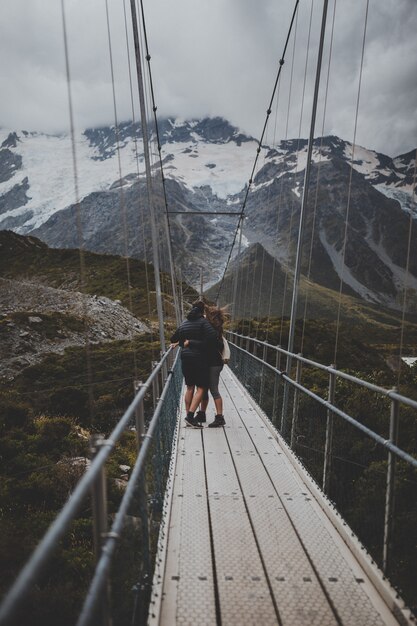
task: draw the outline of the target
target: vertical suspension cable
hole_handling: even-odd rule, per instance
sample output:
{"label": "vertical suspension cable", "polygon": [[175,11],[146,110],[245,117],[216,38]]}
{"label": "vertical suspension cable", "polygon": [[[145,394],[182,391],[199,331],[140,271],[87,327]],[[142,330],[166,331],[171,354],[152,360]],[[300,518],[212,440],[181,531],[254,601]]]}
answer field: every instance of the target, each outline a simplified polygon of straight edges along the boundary
{"label": "vertical suspension cable", "polygon": [[[258,322],[261,318],[260,310],[261,306],[262,288],[264,275],[265,257],[265,253],[266,251],[264,245],[263,248],[262,255],[261,272],[259,284],[258,302],[257,309],[257,316]],[[269,208],[271,192],[271,186],[268,186],[267,197],[265,204],[265,208]],[[265,143],[268,147],[268,125],[266,128],[266,134]],[[258,324],[256,331],[256,339],[258,339],[258,333],[260,329],[260,322]],[[267,154],[265,150],[264,154],[263,167],[265,167]],[[279,88],[280,81],[278,83],[278,92]],[[272,292],[272,283],[270,288]],[[269,117],[268,122],[269,124]]]}
{"label": "vertical suspension cable", "polygon": [[[268,342],[269,340],[270,323],[272,307],[272,299],[274,288],[275,273],[277,260],[275,255],[273,255],[273,263],[271,281],[271,285],[269,297],[268,311],[266,329],[266,334],[265,341]],[[276,142],[278,112],[280,97],[281,80],[278,85],[277,95],[275,107],[275,111],[274,130],[272,146],[275,150]],[[278,242],[279,208],[279,203],[277,212],[276,210],[276,215],[275,234],[273,239],[277,244]]]}
{"label": "vertical suspension cable", "polygon": [[[122,225],[124,240],[125,256],[129,306],[129,310],[133,316],[133,307],[132,286],[129,254],[126,206],[122,181],[123,177],[121,160],[119,122],[118,119],[116,98],[114,72],[112,45],[109,14],[108,4],[108,0],[105,0],[107,30],[109,58],[111,76],[112,92],[113,108],[116,139],[116,147],[120,185],[119,186],[119,202],[122,219]],[[133,337],[131,342],[133,353],[134,375],[134,380],[138,380],[137,357],[135,342]]]}
{"label": "vertical suspension cable", "polygon": [[364,57],[366,37],[369,6],[369,0],[367,0],[366,7],[364,27],[362,43],[360,68],[359,75],[358,92],[357,97],[355,114],[354,131],[351,156],[347,203],[345,215],[345,220],[344,235],[342,253],[342,261],[340,281],[337,316],[336,331],[333,363],[337,365],[337,357],[339,337],[342,293],[343,289],[343,281],[345,265],[346,247],[349,220],[350,208],[351,191],[353,172],[353,166],[356,140],[357,126],[360,98],[362,77]]}
{"label": "vertical suspension cable", "polygon": [[401,378],[404,337],[405,320],[409,272],[409,268],[411,248],[412,231],[414,224],[415,193],[417,165],[417,149],[415,159],[412,186],[412,200],[410,208],[409,225],[407,248],[406,262],[403,293],[402,314],[400,335],[399,356],[399,362],[397,382],[397,386],[399,389]]}
{"label": "vertical suspension cable", "polygon": [[[247,259],[246,278],[245,292],[244,301],[245,311],[247,306],[248,298],[249,276],[250,275],[249,266],[251,253],[249,249],[247,256],[246,254]],[[247,317],[248,327],[246,331],[246,333],[244,333],[242,328],[242,333],[245,334],[250,335],[250,308],[249,308],[247,313]]]}
{"label": "vertical suspension cable", "polygon": [[[160,243],[161,239],[160,222],[160,202],[154,202],[153,208],[155,219],[157,239],[157,251],[159,262],[159,280],[161,287],[161,306],[164,319],[167,315],[167,291],[165,283],[165,274],[162,268],[166,267],[164,256],[164,248]],[[138,19],[138,26],[141,36],[139,37],[143,82],[145,110],[146,119],[149,120],[152,108],[149,71],[146,72],[145,60],[148,55],[145,48],[145,24]],[[156,135],[151,126],[148,136],[149,152],[150,170],[152,173],[152,187],[153,199],[155,200],[155,193],[158,188],[155,164],[155,141]],[[135,3],[137,15],[140,15],[138,0]]]}
{"label": "vertical suspension cable", "polygon": [[[281,312],[281,319],[279,340],[279,344],[282,345],[283,326],[285,310],[287,286],[288,286],[289,264],[289,260],[291,252],[291,236],[294,212],[294,202],[292,198],[291,207],[290,218],[288,235],[286,253],[286,259],[285,274],[282,303]],[[285,141],[288,137],[289,119],[292,94],[293,82],[295,50],[298,20],[298,14],[297,12],[296,28],[295,26],[294,36],[292,60],[291,68],[289,89],[287,109],[285,133]],[[281,200],[283,196],[283,189],[284,181],[282,176],[281,185]]]}
{"label": "vertical suspension cable", "polygon": [[255,255],[254,260],[252,280],[252,284],[249,310],[250,314],[249,335],[252,331],[252,327],[254,322],[254,307],[253,309],[254,301],[254,297],[256,278],[257,264],[259,245],[255,243]]}
{"label": "vertical suspension cable", "polygon": [[334,0],[332,22],[330,38],[329,57],[327,71],[325,91],[323,114],[321,132],[321,137],[319,151],[319,159],[317,171],[317,178],[314,205],[312,227],[308,259],[308,263],[306,287],[302,330],[300,352],[303,352],[304,348],[305,331],[306,327],[306,321],[310,292],[310,282],[312,263],[313,248],[316,224],[318,197],[320,182],[320,177],[322,161],[322,156],[324,131],[327,107],[329,82],[333,46],[335,17],[336,13],[337,0]]}
{"label": "vertical suspension cable", "polygon": [[[78,179],[78,172],[74,123],[74,118],[72,97],[68,42],[66,17],[65,8],[65,0],[61,0],[61,8],[63,32],[65,61],[70,129],[72,161],[73,169],[74,188],[76,215],[76,224],[79,248],[80,272],[80,290],[86,296],[86,276],[85,261],[80,202],[80,197]],[[89,403],[90,419],[93,420],[94,416],[94,402],[92,380],[91,345],[88,332],[87,311],[87,302],[85,297],[83,300],[83,316],[85,335],[86,363],[88,388],[88,399]]]}
{"label": "vertical suspension cable", "polygon": [[156,135],[155,139],[158,153],[163,195],[165,211],[164,214],[164,221],[166,233],[168,256],[168,264],[170,269],[172,293],[174,305],[177,324],[179,324],[181,319],[177,289],[177,281],[175,265],[172,250],[172,237],[170,221],[168,211],[168,205],[165,179],[162,160],[161,145],[157,115],[157,110],[155,98],[150,60],[151,60],[149,49],[144,9],[143,4],[143,0],[140,0],[140,5],[143,28],[144,39],[148,69],[149,83],[153,114],[154,114],[155,131]]}
{"label": "vertical suspension cable", "polygon": [[[328,0],[324,0],[321,27],[314,92],[310,131],[308,143],[306,166],[304,178],[303,195],[300,213],[296,260],[293,287],[288,345],[288,351],[293,353],[296,317],[298,298],[298,289],[301,267],[301,256],[305,221],[307,206],[313,146],[318,94],[320,82],[321,66],[322,57],[326,25]],[[287,361],[287,371],[290,371],[292,357],[288,356]]]}
{"label": "vertical suspension cable", "polygon": [[236,271],[235,278],[233,286],[232,305],[232,321],[235,321],[237,309],[237,300],[238,278],[239,274],[240,258],[242,242],[242,234],[243,228],[244,216],[243,214],[240,223],[240,224],[238,250],[236,258]]}
{"label": "vertical suspension cable", "polygon": [[158,314],[160,342],[162,352],[166,352],[165,351],[164,320],[162,306],[162,299],[159,269],[159,263],[156,225],[153,202],[153,197],[151,173],[149,153],[147,125],[144,96],[142,68],[138,27],[136,11],[135,0],[131,0],[131,8],[137,75],[141,114],[143,143],[145,159],[145,164],[147,187],[147,193],[150,213],[153,248],[154,271],[156,292],[156,301]]}
{"label": "vertical suspension cable", "polygon": [[[141,199],[140,184],[140,179],[139,156],[137,135],[138,127],[136,120],[134,104],[131,65],[128,30],[126,6],[126,0],[123,0],[124,19],[125,29],[126,46],[129,82],[133,130],[134,152],[137,176],[138,194],[138,201],[137,205],[139,218],[141,222],[141,229],[144,260],[146,294],[149,320],[152,316],[150,294],[150,286],[148,262],[145,235],[145,228],[143,211],[140,210]],[[151,357],[153,362],[156,359],[153,351],[153,327],[150,323],[151,347]]]}
{"label": "vertical suspension cable", "polygon": [[[291,33],[298,7],[299,0],[296,0],[283,52],[281,59],[279,61],[279,69],[275,81],[269,105],[267,110],[267,114],[261,136],[259,140],[255,158],[251,174],[245,193],[240,216],[242,216],[245,210],[248,195],[252,185],[260,151],[261,151],[263,139],[271,110],[282,68],[284,64],[286,52]],[[238,222],[234,237],[218,290],[216,298],[216,302],[218,302],[223,285],[224,280],[236,241],[239,224]]]}
{"label": "vertical suspension cable", "polygon": [[[296,190],[299,184],[298,177],[297,175],[300,174],[300,188],[302,188],[302,169],[298,172],[299,159],[300,155],[300,147],[302,123],[303,119],[305,95],[308,65],[310,46],[311,32],[312,20],[314,5],[314,0],[312,0],[310,6],[310,12],[308,34],[304,67],[304,72],[302,93],[300,115],[297,142],[297,158],[296,169],[294,175],[294,182],[295,186],[294,189]],[[293,213],[295,201],[294,195],[291,195],[291,202],[292,207],[291,218],[291,225],[293,221]],[[299,349],[302,353],[302,348]],[[290,234],[291,232],[291,227],[290,228]]]}
{"label": "vertical suspension cable", "polygon": [[[324,0],[322,16],[319,48],[318,52],[312,111],[305,172],[304,179],[303,195],[300,214],[296,259],[293,283],[293,290],[291,306],[291,311],[288,342],[288,353],[286,363],[286,370],[290,375],[292,362],[292,353],[294,349],[294,340],[298,298],[298,291],[301,269],[301,258],[304,228],[307,209],[312,154],[319,87],[320,83],[321,67],[327,16],[328,0]],[[285,433],[286,426],[289,396],[289,386],[285,384],[284,389],[282,405],[282,428]]]}

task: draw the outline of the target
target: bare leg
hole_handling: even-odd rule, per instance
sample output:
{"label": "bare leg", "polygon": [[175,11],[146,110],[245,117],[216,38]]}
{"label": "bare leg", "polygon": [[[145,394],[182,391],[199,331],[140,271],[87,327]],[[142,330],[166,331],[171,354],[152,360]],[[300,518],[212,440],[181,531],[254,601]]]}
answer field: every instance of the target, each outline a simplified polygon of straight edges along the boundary
{"label": "bare leg", "polygon": [[219,415],[223,415],[223,402],[221,397],[214,399],[214,401],[216,409],[216,414]]}
{"label": "bare leg", "polygon": [[186,390],[184,399],[185,401],[185,408],[187,412],[190,410],[190,406],[194,395],[195,386],[187,386],[187,390]]}
{"label": "bare leg", "polygon": [[192,399],[190,406],[188,410],[194,413],[198,407],[203,397],[206,390],[205,388],[201,387],[197,387],[197,389]]}
{"label": "bare leg", "polygon": [[201,411],[205,413],[206,412],[209,401],[209,400],[208,393],[206,399],[204,396],[203,399],[201,400],[200,409]]}

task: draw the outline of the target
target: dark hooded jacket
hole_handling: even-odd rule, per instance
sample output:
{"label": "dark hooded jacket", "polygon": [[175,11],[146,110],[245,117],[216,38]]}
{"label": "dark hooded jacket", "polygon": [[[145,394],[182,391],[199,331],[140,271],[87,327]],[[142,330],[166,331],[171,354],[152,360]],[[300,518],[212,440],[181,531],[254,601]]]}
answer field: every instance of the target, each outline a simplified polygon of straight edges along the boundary
{"label": "dark hooded jacket", "polygon": [[[182,359],[188,359],[190,358],[207,360],[207,356],[212,350],[216,348],[218,340],[217,333],[213,327],[202,314],[198,307],[194,307],[188,315],[186,320],[180,326],[171,337],[171,342],[174,343],[178,342],[182,349],[181,356]],[[184,343],[187,339],[191,343],[185,348]]]}

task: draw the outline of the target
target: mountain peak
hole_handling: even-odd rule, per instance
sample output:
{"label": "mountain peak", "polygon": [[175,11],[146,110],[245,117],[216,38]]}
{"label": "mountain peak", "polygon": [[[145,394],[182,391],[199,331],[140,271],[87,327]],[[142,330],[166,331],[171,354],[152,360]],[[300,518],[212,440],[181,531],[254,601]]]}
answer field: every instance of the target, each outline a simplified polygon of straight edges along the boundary
{"label": "mountain peak", "polygon": [[17,143],[21,141],[20,140],[16,132],[10,132],[8,136],[3,142],[1,145],[1,148],[15,148],[17,147]]}

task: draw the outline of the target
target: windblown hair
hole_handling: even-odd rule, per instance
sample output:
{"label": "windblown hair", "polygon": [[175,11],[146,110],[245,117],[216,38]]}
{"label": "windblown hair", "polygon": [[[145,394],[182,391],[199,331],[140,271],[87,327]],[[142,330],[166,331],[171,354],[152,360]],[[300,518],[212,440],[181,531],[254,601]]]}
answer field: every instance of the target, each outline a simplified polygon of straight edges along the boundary
{"label": "windblown hair", "polygon": [[220,308],[213,306],[206,306],[205,313],[207,319],[216,330],[221,337],[223,333],[223,325],[227,319],[227,313],[225,308]]}

